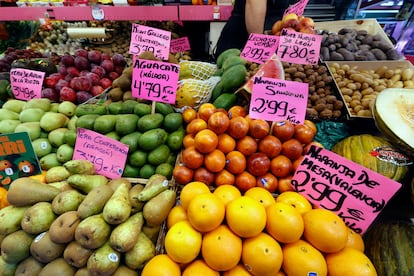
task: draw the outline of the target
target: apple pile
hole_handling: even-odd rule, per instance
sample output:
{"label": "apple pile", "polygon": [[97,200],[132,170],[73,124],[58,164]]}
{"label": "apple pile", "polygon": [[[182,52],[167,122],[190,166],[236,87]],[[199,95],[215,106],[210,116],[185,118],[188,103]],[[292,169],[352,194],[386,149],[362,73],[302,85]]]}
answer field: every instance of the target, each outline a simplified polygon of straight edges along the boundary
{"label": "apple pile", "polygon": [[74,55],[66,54],[62,55],[58,64],[58,72],[48,75],[44,80],[42,92],[42,97],[47,98],[54,102],[70,101],[74,103],[83,103],[91,98],[100,94],[107,88],[112,86],[112,82],[120,76],[127,63],[123,56],[119,54],[110,55],[96,50],[77,49]]}
{"label": "apple pile", "polygon": [[315,34],[314,26],[314,22],[312,18],[303,16],[299,16],[294,13],[289,13],[285,15],[284,15],[282,19],[275,22],[272,27],[272,34],[275,35],[279,36],[283,28],[284,29],[289,29],[298,32],[310,34]]}

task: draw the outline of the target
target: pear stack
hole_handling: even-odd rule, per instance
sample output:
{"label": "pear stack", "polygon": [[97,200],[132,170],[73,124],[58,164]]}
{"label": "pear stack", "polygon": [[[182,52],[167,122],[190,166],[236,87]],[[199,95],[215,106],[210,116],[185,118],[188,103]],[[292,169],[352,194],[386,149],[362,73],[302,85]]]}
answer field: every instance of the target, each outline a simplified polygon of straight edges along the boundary
{"label": "pear stack", "polygon": [[11,205],[0,210],[0,275],[63,275],[84,275],[111,275],[128,271],[128,275],[138,275],[146,263],[159,252],[162,247],[157,243],[160,230],[170,211],[176,202],[176,192],[165,176],[158,174],[151,176],[145,184],[131,183],[128,178],[109,179],[95,173],[94,165],[86,160],[70,160],[47,171],[44,183],[34,178],[26,177],[19,178],[11,183],[7,197]]}

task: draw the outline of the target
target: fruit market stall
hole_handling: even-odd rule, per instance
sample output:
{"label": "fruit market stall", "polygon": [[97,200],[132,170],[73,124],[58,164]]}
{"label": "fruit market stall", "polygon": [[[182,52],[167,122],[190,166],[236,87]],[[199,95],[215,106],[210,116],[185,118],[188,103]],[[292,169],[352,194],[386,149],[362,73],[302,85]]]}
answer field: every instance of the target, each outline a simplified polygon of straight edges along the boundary
{"label": "fruit market stall", "polygon": [[[69,41],[67,48],[56,46],[54,55],[47,55],[40,49],[67,37],[52,38],[45,29],[30,49],[7,49],[0,61],[2,72],[0,84],[0,275],[120,275],[311,275],[411,275],[414,270],[411,257],[413,248],[409,236],[414,228],[410,220],[413,216],[413,140],[414,70],[411,64],[398,54],[375,20],[314,23],[312,19],[291,13],[276,23],[268,35],[252,37],[252,48],[226,50],[213,62],[194,60],[187,46],[177,51],[145,50],[130,54],[130,42],[120,41],[108,48],[105,40],[82,48],[80,41]],[[124,40],[149,30],[162,38],[165,30],[176,38],[186,37],[175,23],[151,24],[141,22],[130,25],[112,24],[105,27],[129,29]],[[319,39],[321,45],[319,54],[311,46]],[[302,48],[288,47],[291,40],[301,43]],[[254,41],[267,41],[260,48]],[[292,58],[305,50],[306,56]],[[258,94],[262,88],[269,96]]]}

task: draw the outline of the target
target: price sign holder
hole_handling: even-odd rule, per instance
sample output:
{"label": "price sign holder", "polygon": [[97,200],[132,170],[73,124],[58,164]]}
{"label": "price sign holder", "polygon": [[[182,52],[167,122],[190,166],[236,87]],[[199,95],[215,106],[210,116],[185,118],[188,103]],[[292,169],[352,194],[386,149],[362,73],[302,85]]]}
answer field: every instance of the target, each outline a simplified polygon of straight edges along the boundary
{"label": "price sign holder", "polygon": [[240,55],[243,58],[250,61],[261,64],[268,60],[276,51],[279,43],[279,36],[252,33],[250,34],[247,42]]}
{"label": "price sign holder", "polygon": [[170,47],[171,54],[172,53],[177,53],[186,51],[191,50],[191,49],[188,37],[182,37],[180,38],[179,38],[171,40]]}
{"label": "price sign holder", "polygon": [[149,27],[144,25],[136,24],[132,24],[131,38],[130,42],[129,53],[134,55],[138,55],[145,51],[149,51],[153,53],[155,57],[164,60],[168,60],[170,48],[171,36],[171,32],[156,28]]}
{"label": "price sign holder", "polygon": [[310,0],[301,0],[290,6],[285,10],[284,15],[291,13],[293,13],[299,16],[303,15],[304,11],[306,6],[309,1]]}
{"label": "price sign holder", "polygon": [[349,227],[357,233],[363,234],[378,215],[385,207],[387,203],[401,187],[401,184],[367,168],[351,161],[326,149],[312,145],[294,174],[292,180],[292,187],[308,199],[312,204],[332,211],[339,215]]}
{"label": "price sign holder", "polygon": [[13,68],[10,72],[10,80],[13,93],[16,99],[25,100],[29,100],[35,98],[41,98],[42,85],[44,80],[45,72],[19,68]]}
{"label": "price sign holder", "polygon": [[278,121],[288,120],[295,124],[302,124],[305,120],[308,95],[308,83],[295,82],[263,77],[255,77],[254,80],[249,110],[249,115],[251,118],[277,122]]}
{"label": "price sign holder", "polygon": [[318,64],[320,50],[322,38],[322,35],[308,34],[293,31],[288,29],[283,29],[281,33],[277,54],[281,61],[289,62],[297,64]]}
{"label": "price sign holder", "polygon": [[134,56],[133,61],[132,88],[132,96],[138,98],[159,102],[174,104],[175,102],[180,68],[178,64],[158,61],[138,59]]}

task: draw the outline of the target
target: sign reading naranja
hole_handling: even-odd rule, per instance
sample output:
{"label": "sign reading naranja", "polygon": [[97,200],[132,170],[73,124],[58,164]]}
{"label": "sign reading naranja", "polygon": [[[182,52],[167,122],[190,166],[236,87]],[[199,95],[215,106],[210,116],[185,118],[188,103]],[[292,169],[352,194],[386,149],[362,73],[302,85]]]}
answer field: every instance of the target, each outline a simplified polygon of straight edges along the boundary
{"label": "sign reading naranja", "polygon": [[358,233],[363,234],[378,215],[383,210],[387,203],[401,187],[401,184],[367,168],[345,158],[326,149],[312,145],[294,174],[291,183],[293,188],[308,199],[311,203],[317,206],[334,212],[342,218],[348,227]]}

